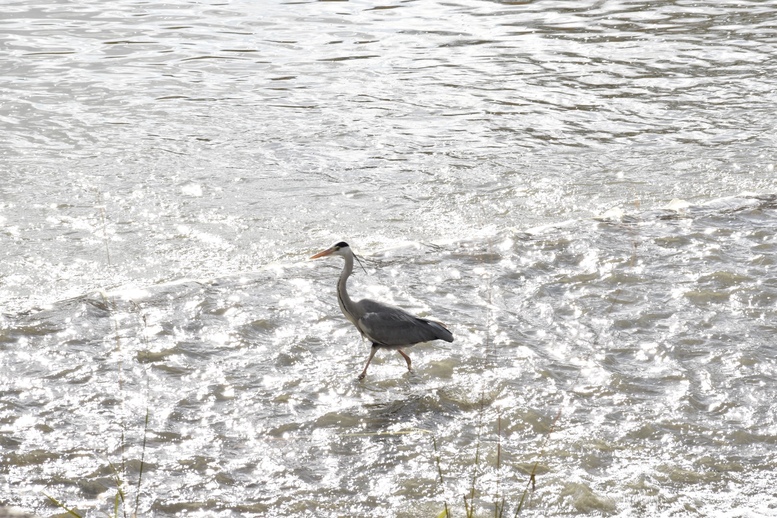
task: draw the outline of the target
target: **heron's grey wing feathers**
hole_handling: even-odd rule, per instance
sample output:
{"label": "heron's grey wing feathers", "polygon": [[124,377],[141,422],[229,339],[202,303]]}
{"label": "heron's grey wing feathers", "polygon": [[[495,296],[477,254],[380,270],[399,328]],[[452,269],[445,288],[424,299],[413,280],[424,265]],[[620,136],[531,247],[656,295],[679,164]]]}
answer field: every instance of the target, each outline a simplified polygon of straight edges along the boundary
{"label": "heron's grey wing feathers", "polygon": [[453,342],[453,336],[443,325],[436,322],[418,318],[399,308],[383,304],[368,299],[360,302],[364,313],[358,321],[358,328],[372,341],[380,345],[397,347],[412,345],[417,343],[439,339]]}
{"label": "heron's grey wing feathers", "polygon": [[440,339],[449,342],[453,342],[454,340],[453,334],[442,323],[430,320],[423,319],[427,324],[435,330],[436,335],[437,339]]}

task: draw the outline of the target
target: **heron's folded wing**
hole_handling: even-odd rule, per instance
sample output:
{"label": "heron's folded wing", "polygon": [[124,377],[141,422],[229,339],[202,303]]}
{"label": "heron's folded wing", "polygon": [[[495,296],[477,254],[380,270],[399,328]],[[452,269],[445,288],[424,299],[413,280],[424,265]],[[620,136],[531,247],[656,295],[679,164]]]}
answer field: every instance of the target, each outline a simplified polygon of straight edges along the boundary
{"label": "heron's folded wing", "polygon": [[434,331],[426,322],[411,315],[398,308],[384,307],[380,311],[366,313],[359,321],[359,326],[366,336],[375,343],[386,346],[405,346],[436,339]]}

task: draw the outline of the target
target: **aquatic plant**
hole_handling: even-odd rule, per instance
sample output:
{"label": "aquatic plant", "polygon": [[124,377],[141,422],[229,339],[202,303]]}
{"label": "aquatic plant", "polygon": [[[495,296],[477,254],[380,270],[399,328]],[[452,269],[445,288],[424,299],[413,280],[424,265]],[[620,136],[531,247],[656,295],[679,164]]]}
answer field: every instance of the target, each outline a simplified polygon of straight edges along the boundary
{"label": "aquatic plant", "polygon": [[[117,518],[137,517],[140,506],[140,497],[144,471],[146,464],[145,460],[150,413],[150,408],[147,402],[141,440],[141,446],[137,480],[132,486],[127,480],[129,472],[127,458],[127,451],[129,442],[126,436],[127,425],[124,411],[120,412],[120,462],[118,466],[111,460],[107,461],[110,468],[115,493],[112,506],[112,517]],[[105,292],[101,292],[100,296],[104,307],[111,317],[116,352],[119,358],[117,375],[118,393],[122,396],[121,401],[122,409],[127,398],[127,394],[124,386],[124,369],[123,344],[116,300]],[[107,216],[105,206],[102,202],[102,194],[98,192],[97,198],[103,230],[106,263],[108,267],[112,267],[107,225]],[[145,350],[148,350],[147,335],[147,319],[137,304],[131,302],[130,306],[137,316],[142,328],[140,335]],[[63,510],[70,516],[82,518],[77,509],[46,493],[42,493],[50,503]],[[128,487],[133,487],[135,494],[134,502],[128,500]],[[146,376],[146,389],[148,393],[148,380]]]}

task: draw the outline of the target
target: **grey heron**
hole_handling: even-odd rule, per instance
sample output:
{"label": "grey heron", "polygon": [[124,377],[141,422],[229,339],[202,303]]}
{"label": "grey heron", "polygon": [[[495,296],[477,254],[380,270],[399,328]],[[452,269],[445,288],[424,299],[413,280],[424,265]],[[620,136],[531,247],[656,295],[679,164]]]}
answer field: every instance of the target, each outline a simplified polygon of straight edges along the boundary
{"label": "grey heron", "polygon": [[371,351],[365,367],[357,379],[363,379],[366,375],[367,369],[378,349],[394,349],[405,359],[409,371],[411,371],[411,359],[402,349],[419,343],[440,339],[452,343],[454,338],[451,332],[440,322],[417,317],[400,308],[368,299],[353,301],[348,295],[346,283],[354,268],[354,254],[346,242],[339,242],[333,246],[312,256],[311,260],[332,255],[341,256],[344,260],[344,266],[337,285],[337,295],[340,308],[345,317],[358,329],[362,336],[372,343]]}

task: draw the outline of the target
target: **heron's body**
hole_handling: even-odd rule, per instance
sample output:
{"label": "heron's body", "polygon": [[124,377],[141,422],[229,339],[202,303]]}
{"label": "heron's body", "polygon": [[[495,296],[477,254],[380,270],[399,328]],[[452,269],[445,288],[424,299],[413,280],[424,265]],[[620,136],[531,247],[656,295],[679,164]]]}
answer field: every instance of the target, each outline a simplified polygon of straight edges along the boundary
{"label": "heron's body", "polygon": [[311,258],[316,258],[331,255],[338,255],[344,258],[345,263],[337,285],[338,304],[345,317],[352,322],[362,335],[372,343],[372,350],[364,370],[358,378],[363,378],[371,361],[377,350],[381,348],[397,350],[407,362],[408,370],[411,370],[411,360],[402,349],[418,343],[441,339],[451,343],[454,339],[452,333],[441,323],[417,317],[400,308],[368,299],[353,301],[348,294],[346,285],[354,265],[354,255],[347,243],[341,242]]}

